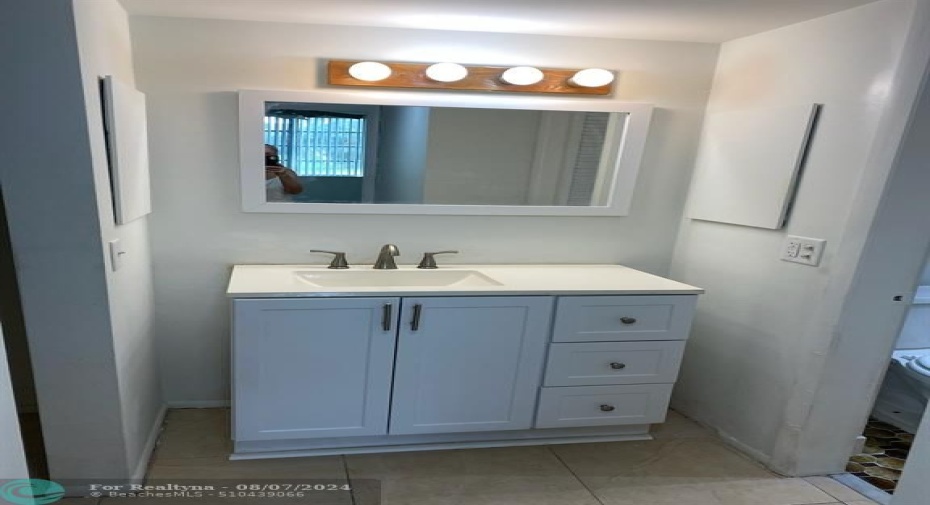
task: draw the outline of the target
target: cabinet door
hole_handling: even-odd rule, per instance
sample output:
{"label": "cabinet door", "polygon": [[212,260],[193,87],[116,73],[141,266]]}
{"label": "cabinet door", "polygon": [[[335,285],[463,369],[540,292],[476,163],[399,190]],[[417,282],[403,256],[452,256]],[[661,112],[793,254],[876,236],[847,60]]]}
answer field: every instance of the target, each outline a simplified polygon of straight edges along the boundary
{"label": "cabinet door", "polygon": [[402,434],[487,431],[526,429],[532,425],[548,337],[552,297],[455,297],[451,298],[404,298],[395,369],[390,434]]}
{"label": "cabinet door", "polygon": [[234,305],[234,343],[233,347],[234,381],[234,433],[237,440],[272,440],[386,434],[399,298],[347,298],[343,299],[259,300],[235,300]]}

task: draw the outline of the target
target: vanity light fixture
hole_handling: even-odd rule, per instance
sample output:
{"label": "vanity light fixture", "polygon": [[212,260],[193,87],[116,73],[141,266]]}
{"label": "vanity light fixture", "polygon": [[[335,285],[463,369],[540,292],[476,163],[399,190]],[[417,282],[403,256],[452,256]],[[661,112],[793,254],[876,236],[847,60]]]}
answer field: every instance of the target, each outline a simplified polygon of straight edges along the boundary
{"label": "vanity light fixture", "polygon": [[372,82],[382,81],[391,76],[392,70],[389,66],[379,62],[369,61],[354,63],[349,67],[348,72],[353,78],[363,81]]}
{"label": "vanity light fixture", "polygon": [[572,85],[589,88],[599,87],[611,84],[615,78],[614,73],[608,70],[597,68],[588,68],[577,72],[569,81]]}
{"label": "vanity light fixture", "polygon": [[460,64],[448,62],[432,64],[425,71],[426,75],[434,81],[446,83],[460,81],[468,76],[468,69]]}
{"label": "vanity light fixture", "polygon": [[512,67],[503,72],[501,78],[505,83],[518,86],[526,86],[536,84],[543,80],[545,76],[543,72],[535,67],[525,66]]}
{"label": "vanity light fixture", "polygon": [[614,82],[614,72],[602,69],[570,69],[540,68],[529,66],[491,66],[465,65],[449,62],[431,63],[381,62],[371,61],[329,60],[327,64],[327,84],[333,86],[472,91],[602,96],[612,94]]}

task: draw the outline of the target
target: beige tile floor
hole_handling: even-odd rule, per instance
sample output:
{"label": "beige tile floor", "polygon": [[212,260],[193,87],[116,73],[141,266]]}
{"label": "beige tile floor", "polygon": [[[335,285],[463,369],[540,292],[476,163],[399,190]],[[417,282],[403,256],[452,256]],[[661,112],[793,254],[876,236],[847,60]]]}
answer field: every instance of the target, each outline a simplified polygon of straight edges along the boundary
{"label": "beige tile floor", "polygon": [[[679,414],[671,413],[668,423],[654,428],[655,441],[604,443],[418,452],[266,460],[228,461],[228,412],[223,409],[172,410],[149,471],[149,479],[317,479],[354,484],[354,492],[333,492],[321,500],[239,499],[229,500],[103,499],[99,505],[188,503],[206,505],[224,503],[246,505],[254,503],[272,504],[311,503],[366,505],[386,505],[797,505],[831,504],[865,505],[874,503],[829,477],[785,478],[776,475],[724,445],[714,435]],[[96,505],[90,500],[65,500],[65,505]],[[380,493],[366,483],[380,480]]]}

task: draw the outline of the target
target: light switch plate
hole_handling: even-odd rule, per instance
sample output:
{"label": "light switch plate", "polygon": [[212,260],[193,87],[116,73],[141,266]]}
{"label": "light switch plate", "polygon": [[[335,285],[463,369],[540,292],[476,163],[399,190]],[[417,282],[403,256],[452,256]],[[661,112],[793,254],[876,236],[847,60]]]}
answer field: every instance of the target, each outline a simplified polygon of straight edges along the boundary
{"label": "light switch plate", "polygon": [[812,266],[818,266],[822,258],[826,242],[826,240],[806,237],[794,236],[787,236],[782,248],[781,256],[781,260],[791,262]]}
{"label": "light switch plate", "polygon": [[111,262],[111,268],[113,272],[117,271],[121,268],[123,261],[123,257],[126,253],[119,239],[116,239],[108,242]]}

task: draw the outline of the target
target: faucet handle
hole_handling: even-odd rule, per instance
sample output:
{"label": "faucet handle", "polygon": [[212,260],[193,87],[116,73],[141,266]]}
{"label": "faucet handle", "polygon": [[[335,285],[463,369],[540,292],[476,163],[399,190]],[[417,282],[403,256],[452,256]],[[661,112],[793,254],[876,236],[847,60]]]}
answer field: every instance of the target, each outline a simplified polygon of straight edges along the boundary
{"label": "faucet handle", "polygon": [[434,256],[440,254],[456,254],[460,251],[452,250],[446,250],[448,251],[425,252],[423,257],[417,268],[422,269],[434,269],[438,268],[435,260]]}
{"label": "faucet handle", "polygon": [[319,253],[330,254],[334,255],[333,259],[328,267],[330,269],[348,269],[349,267],[346,258],[346,253],[342,252],[331,251],[321,250],[310,250],[309,253]]}
{"label": "faucet handle", "polygon": [[389,254],[392,256],[399,256],[400,254],[399,248],[393,244],[385,244],[380,251],[381,254]]}

